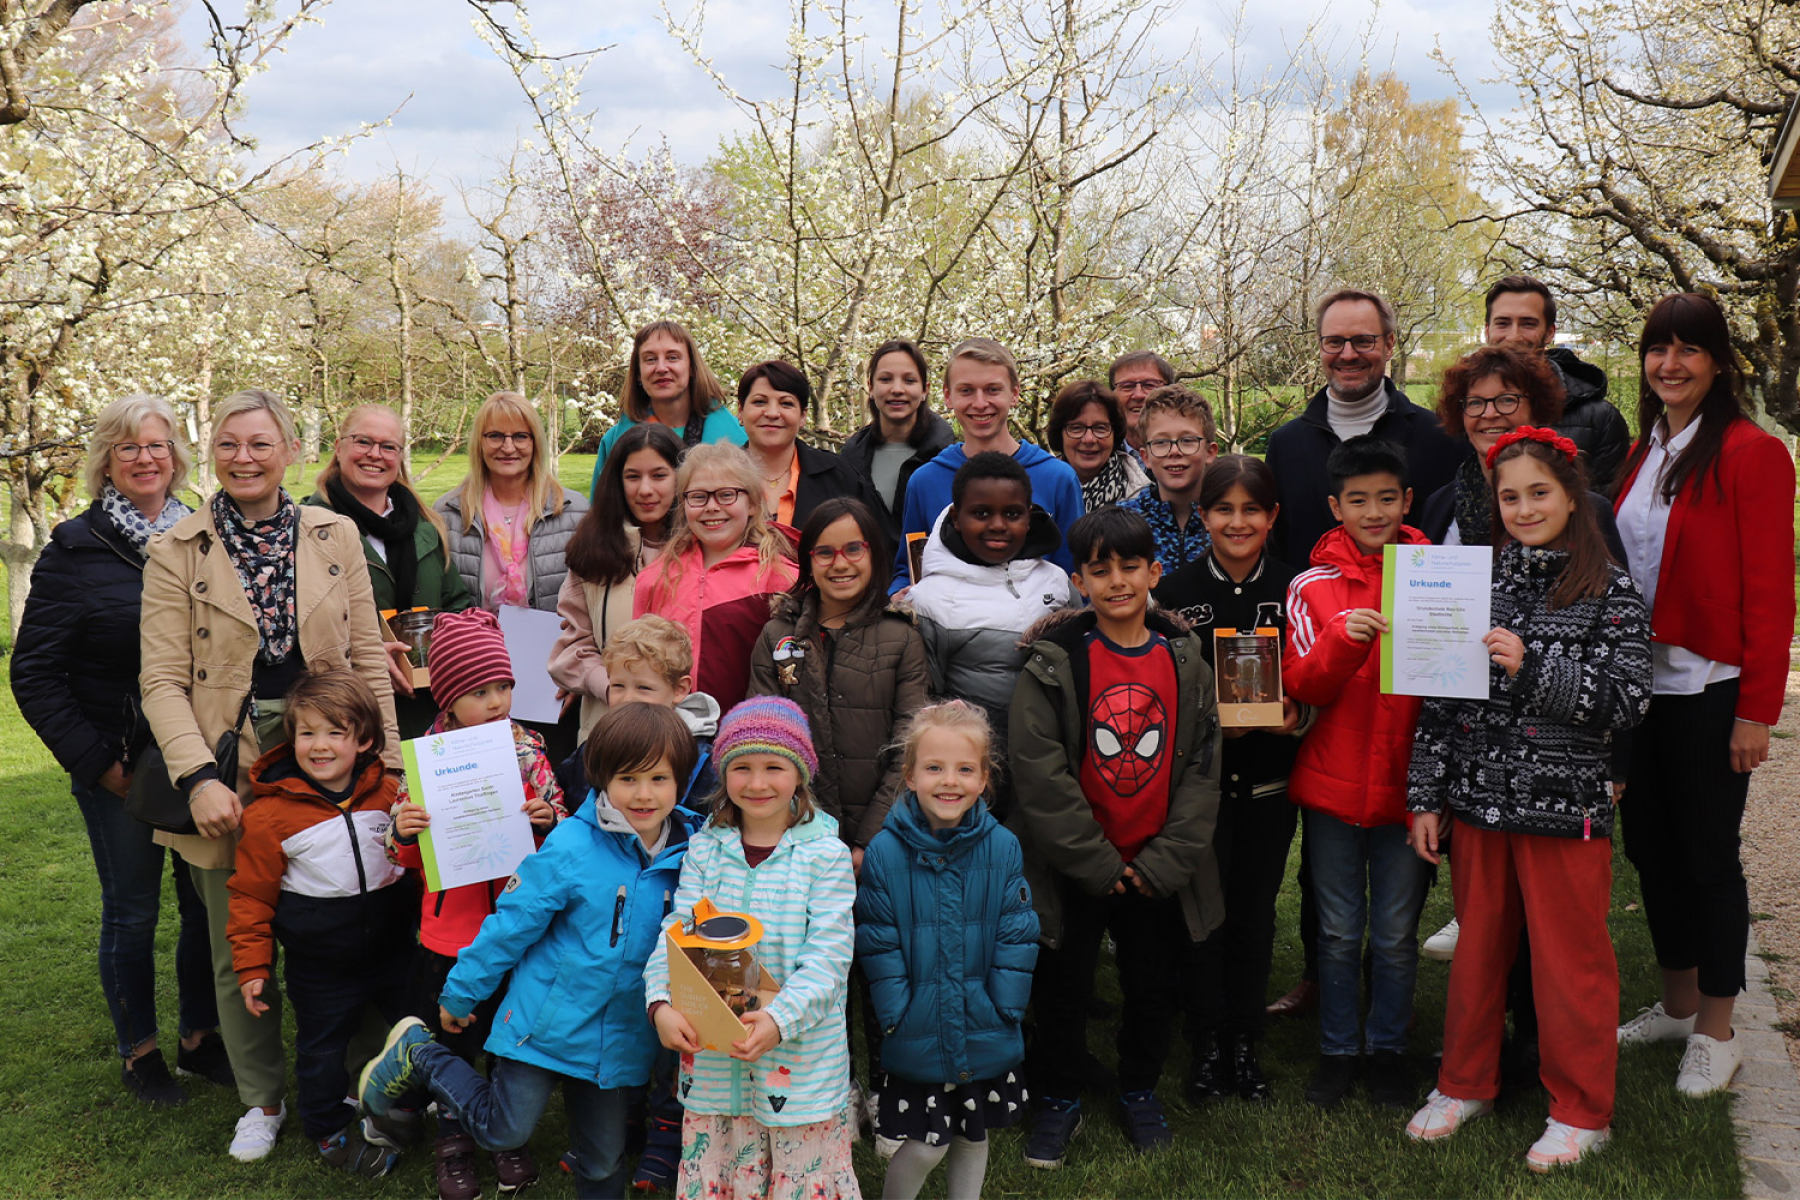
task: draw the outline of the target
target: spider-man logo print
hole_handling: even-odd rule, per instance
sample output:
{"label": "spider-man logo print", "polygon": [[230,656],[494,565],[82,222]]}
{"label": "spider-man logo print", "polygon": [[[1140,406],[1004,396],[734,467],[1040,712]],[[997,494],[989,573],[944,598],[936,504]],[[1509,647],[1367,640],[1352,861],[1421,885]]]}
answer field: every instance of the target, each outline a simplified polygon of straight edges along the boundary
{"label": "spider-man logo print", "polygon": [[1166,712],[1162,702],[1152,689],[1138,682],[1112,685],[1094,699],[1090,712],[1091,742],[1095,769],[1120,797],[1133,796],[1158,774],[1165,748]]}

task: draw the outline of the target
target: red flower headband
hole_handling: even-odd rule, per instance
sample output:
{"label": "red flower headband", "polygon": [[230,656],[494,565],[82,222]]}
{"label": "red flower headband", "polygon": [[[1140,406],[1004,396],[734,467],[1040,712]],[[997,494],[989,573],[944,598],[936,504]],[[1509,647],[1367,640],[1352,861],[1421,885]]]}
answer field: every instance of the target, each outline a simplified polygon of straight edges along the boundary
{"label": "red flower headband", "polygon": [[1493,468],[1500,452],[1511,445],[1526,441],[1538,442],[1549,446],[1565,455],[1571,463],[1576,462],[1577,448],[1573,441],[1547,428],[1528,426],[1521,426],[1502,435],[1487,453],[1486,464],[1489,469]]}

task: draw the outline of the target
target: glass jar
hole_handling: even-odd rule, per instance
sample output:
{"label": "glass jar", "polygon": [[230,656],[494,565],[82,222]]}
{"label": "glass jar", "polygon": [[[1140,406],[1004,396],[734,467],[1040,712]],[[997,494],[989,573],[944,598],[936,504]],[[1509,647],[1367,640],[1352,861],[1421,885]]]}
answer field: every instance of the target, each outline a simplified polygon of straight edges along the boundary
{"label": "glass jar", "polygon": [[701,943],[698,966],[702,974],[736,1017],[755,1010],[761,1005],[758,990],[760,970],[751,947],[742,944],[749,932],[749,923],[739,916],[716,916],[696,924],[694,935]]}
{"label": "glass jar", "polygon": [[430,610],[414,610],[399,613],[388,622],[397,640],[408,644],[407,657],[412,666],[422,668],[426,666],[432,628],[437,612]]}

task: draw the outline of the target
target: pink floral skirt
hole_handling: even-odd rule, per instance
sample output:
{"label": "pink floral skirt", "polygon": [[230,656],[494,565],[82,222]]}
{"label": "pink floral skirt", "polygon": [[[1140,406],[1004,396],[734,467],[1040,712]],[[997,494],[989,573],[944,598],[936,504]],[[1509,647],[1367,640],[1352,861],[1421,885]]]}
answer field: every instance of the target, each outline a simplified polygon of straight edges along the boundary
{"label": "pink floral skirt", "polygon": [[861,1200],[860,1188],[851,1162],[852,1131],[845,1113],[817,1123],[791,1127],[766,1127],[751,1118],[690,1113],[684,1115],[681,1165],[675,1194],[685,1200]]}

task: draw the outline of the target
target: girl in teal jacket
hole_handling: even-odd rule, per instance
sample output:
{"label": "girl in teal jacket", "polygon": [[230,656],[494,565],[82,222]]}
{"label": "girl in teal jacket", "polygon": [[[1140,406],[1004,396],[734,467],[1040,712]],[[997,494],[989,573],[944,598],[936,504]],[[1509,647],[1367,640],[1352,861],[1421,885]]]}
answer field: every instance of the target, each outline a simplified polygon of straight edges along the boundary
{"label": "girl in teal jacket", "polygon": [[660,938],[697,817],[675,804],[694,763],[694,739],[672,708],[634,702],[608,710],[589,739],[587,771],[603,787],[519,866],[474,942],[460,953],[440,996],[440,1022],[450,1032],[468,1025],[475,1007],[513,973],[485,1047],[495,1060],[490,1080],[436,1041],[416,1017],[394,1026],[384,1053],[365,1069],[359,1096],[370,1117],[364,1136],[390,1145],[400,1140],[396,1126],[431,1096],[457,1116],[478,1145],[492,1152],[524,1146],[557,1085],[561,1085],[575,1152],[577,1196],[624,1197],[628,1176],[624,1166],[626,1115],[631,1090],[647,1083],[657,1043],[645,1016],[643,966]]}

